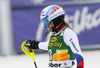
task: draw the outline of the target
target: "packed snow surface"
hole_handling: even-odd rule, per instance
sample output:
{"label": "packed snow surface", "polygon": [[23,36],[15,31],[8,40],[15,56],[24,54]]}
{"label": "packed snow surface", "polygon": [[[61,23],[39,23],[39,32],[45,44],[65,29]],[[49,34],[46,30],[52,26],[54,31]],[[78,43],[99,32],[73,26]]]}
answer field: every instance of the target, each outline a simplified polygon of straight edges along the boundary
{"label": "packed snow surface", "polygon": [[[4,56],[0,56],[0,68],[35,68],[32,60],[30,57],[24,54],[20,55],[12,55]],[[96,50],[94,51],[84,51],[82,52],[84,59],[85,65],[84,63],[85,67],[83,68],[100,68],[100,62],[99,64],[100,58],[100,50]],[[35,57],[38,68],[48,68],[48,59],[49,57],[47,53],[45,54],[35,54]]]}

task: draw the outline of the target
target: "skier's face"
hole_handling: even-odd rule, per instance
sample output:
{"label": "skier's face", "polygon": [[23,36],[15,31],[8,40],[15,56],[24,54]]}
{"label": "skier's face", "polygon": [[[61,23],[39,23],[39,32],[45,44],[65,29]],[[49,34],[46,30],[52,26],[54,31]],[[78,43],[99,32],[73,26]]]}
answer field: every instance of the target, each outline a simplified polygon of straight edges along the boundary
{"label": "skier's face", "polygon": [[48,27],[47,25],[48,30],[52,32],[52,29],[50,28],[54,27],[54,24],[52,20],[50,24],[49,25]]}

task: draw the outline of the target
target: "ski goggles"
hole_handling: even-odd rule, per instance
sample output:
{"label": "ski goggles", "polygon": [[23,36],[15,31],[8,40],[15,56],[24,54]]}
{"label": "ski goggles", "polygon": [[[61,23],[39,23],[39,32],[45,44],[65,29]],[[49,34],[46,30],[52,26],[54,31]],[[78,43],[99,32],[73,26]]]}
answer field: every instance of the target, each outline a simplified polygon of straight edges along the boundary
{"label": "ski goggles", "polygon": [[44,22],[44,26],[46,29],[48,25],[49,27],[49,24],[52,22],[48,20],[46,16],[45,18],[42,19],[43,24]]}

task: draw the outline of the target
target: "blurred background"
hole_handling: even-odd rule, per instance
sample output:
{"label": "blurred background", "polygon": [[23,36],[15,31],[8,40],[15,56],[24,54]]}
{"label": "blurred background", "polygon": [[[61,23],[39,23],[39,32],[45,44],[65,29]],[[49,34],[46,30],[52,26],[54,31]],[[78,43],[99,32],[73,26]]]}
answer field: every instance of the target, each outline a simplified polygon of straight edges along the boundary
{"label": "blurred background", "polygon": [[[85,68],[99,68],[100,54],[100,0],[0,0],[0,68],[25,68],[29,67],[30,68],[34,68],[34,66],[31,59],[22,52],[21,47],[21,43],[26,40],[30,39],[33,40],[42,41],[46,41],[50,38],[49,37],[48,35],[46,38],[44,36],[46,32],[46,28],[45,30],[43,26],[43,23],[40,22],[40,14],[42,9],[47,6],[53,4],[57,4],[61,6],[62,6],[65,11],[66,15],[65,14],[65,19],[77,34],[79,39],[79,42],[81,47],[85,62]],[[47,51],[41,50],[35,50],[36,56],[36,60],[39,68],[49,68],[44,64],[48,65],[48,56]]]}

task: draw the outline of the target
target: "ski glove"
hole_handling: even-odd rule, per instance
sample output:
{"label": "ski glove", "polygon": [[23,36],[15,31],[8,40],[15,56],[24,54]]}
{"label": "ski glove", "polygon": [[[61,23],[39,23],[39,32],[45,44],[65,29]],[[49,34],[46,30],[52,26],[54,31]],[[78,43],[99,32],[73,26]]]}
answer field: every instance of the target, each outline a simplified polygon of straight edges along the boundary
{"label": "ski glove", "polygon": [[39,49],[38,44],[40,43],[34,40],[27,40],[24,45],[26,47],[30,47],[32,49]]}

